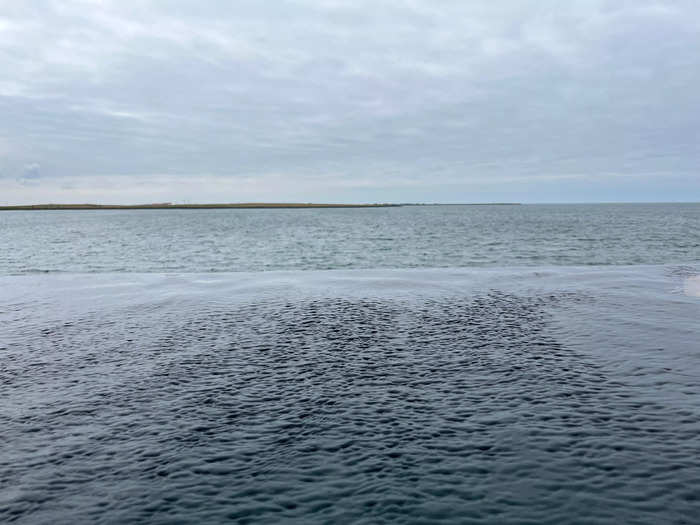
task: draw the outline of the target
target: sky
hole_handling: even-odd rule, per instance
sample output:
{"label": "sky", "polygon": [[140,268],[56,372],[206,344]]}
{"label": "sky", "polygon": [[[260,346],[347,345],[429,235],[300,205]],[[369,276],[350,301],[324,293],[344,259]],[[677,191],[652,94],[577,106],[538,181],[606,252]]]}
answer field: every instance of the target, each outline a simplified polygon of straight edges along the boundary
{"label": "sky", "polygon": [[254,202],[549,202],[700,201],[700,3],[695,0],[526,0],[302,0],[286,1],[80,0],[0,0],[0,204],[51,203]]}

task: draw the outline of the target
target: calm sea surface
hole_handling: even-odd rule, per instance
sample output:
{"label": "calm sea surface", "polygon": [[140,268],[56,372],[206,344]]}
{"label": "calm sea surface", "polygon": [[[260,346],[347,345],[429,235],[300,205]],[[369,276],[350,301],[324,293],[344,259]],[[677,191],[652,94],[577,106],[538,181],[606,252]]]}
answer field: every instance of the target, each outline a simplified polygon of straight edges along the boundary
{"label": "calm sea surface", "polygon": [[361,523],[696,524],[700,510],[700,205],[485,206],[413,207],[386,209],[0,212],[0,522],[29,524],[118,523]]}
{"label": "calm sea surface", "polygon": [[301,269],[395,268],[550,265],[657,264],[700,260],[700,204],[629,204],[617,205],[434,206],[391,208],[279,210],[122,210],[0,212],[0,275],[36,272],[226,272]]}

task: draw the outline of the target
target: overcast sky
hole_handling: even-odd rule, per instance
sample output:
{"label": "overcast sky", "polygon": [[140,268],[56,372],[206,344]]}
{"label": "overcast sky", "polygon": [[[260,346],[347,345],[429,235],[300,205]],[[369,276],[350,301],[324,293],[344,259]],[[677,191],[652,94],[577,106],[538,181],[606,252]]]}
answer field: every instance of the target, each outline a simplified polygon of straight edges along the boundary
{"label": "overcast sky", "polygon": [[0,0],[0,203],[81,202],[238,202],[242,201],[455,202],[700,201],[700,3],[696,0],[653,1],[639,0],[486,0],[379,0],[87,1]]}

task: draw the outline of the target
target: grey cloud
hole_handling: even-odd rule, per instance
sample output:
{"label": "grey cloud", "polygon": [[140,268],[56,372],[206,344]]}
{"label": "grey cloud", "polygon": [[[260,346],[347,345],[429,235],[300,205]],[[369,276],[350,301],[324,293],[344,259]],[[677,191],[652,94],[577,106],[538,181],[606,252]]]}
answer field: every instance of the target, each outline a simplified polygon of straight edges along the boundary
{"label": "grey cloud", "polygon": [[38,184],[39,180],[42,176],[41,172],[40,165],[36,163],[32,163],[24,166],[17,180],[21,185],[26,186],[30,186]]}
{"label": "grey cloud", "polygon": [[308,199],[388,200],[474,200],[474,195],[495,200],[579,200],[583,183],[592,200],[613,200],[615,195],[654,200],[663,178],[676,189],[668,198],[681,199],[699,189],[695,181],[700,125],[695,92],[700,80],[700,6],[690,1],[461,2],[395,1],[381,2],[310,0],[290,2],[18,2],[0,6],[0,70],[14,73],[0,78],[0,152],[5,173],[17,173],[34,161],[47,168],[42,187],[55,178],[57,188],[108,187],[100,178],[167,179],[175,186],[206,178],[208,185],[231,178],[259,182],[261,198],[286,199],[265,182],[279,176],[307,190]]}

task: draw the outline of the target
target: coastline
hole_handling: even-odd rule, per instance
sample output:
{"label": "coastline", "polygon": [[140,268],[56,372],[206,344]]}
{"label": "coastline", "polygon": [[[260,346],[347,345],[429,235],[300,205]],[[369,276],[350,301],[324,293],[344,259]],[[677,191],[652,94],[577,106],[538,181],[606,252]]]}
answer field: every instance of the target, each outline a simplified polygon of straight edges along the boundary
{"label": "coastline", "polygon": [[207,209],[230,208],[258,209],[275,208],[356,208],[379,207],[394,207],[403,206],[399,204],[378,203],[370,204],[344,204],[322,203],[226,203],[204,204],[187,204],[156,203],[152,204],[135,204],[129,205],[107,204],[44,204],[0,206],[0,211],[25,210],[115,210],[123,209],[127,210],[136,209]]}
{"label": "coastline", "polygon": [[0,206],[0,211],[41,210],[119,210],[152,209],[156,210],[167,209],[293,209],[316,208],[368,208],[391,207],[420,206],[452,206],[456,205],[479,206],[497,205],[501,206],[508,205],[520,205],[520,203],[477,203],[449,204],[433,203],[429,204],[419,203],[370,203],[348,204],[324,203],[225,203],[203,204],[179,204],[165,203],[121,205],[115,204],[89,204],[40,204]]}

